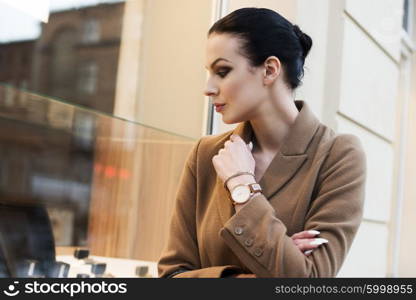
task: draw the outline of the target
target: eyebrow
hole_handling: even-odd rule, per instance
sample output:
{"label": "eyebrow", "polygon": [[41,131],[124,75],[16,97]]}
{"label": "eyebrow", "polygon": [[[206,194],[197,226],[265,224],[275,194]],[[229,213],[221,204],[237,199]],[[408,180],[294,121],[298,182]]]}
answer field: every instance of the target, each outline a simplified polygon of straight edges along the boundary
{"label": "eyebrow", "polygon": [[216,64],[220,61],[223,60],[229,62],[230,62],[230,61],[224,58],[218,58],[211,64],[210,68],[213,69]]}

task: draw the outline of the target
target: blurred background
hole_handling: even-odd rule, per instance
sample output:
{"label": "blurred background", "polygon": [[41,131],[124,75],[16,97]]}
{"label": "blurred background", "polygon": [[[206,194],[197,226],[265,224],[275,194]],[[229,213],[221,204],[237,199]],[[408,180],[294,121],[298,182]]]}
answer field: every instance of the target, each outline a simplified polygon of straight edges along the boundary
{"label": "blurred background", "polygon": [[[207,74],[205,68],[205,45],[207,31],[216,20],[241,7],[252,6],[270,8],[285,16],[312,37],[314,44],[306,62],[304,83],[297,91],[297,98],[308,102],[321,121],[337,131],[355,134],[361,139],[367,154],[368,174],[364,220],[339,277],[416,277],[416,187],[413,182],[416,175],[416,108],[416,0],[197,0],[53,0],[21,1],[0,0],[0,217],[0,274],[21,276],[21,257],[39,263],[55,257],[70,264],[79,263],[85,254],[73,256],[75,250],[84,247],[95,260],[107,263],[107,272],[115,276],[139,276],[137,270],[119,271],[123,261],[135,266],[149,266],[149,275],[156,276],[155,264],[166,242],[177,186],[186,157],[194,144],[201,136],[225,132],[235,127],[222,123],[220,115],[213,112],[209,98],[203,95]],[[48,246],[39,251],[39,241]]]}

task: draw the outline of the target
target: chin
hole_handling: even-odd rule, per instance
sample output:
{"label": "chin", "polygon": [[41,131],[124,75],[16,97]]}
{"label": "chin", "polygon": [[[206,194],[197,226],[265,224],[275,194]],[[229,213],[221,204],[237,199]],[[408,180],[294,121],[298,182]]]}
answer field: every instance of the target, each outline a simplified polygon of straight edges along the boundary
{"label": "chin", "polygon": [[234,124],[242,122],[244,120],[240,120],[236,118],[232,119],[234,118],[228,118],[224,117],[224,114],[222,120],[225,124]]}

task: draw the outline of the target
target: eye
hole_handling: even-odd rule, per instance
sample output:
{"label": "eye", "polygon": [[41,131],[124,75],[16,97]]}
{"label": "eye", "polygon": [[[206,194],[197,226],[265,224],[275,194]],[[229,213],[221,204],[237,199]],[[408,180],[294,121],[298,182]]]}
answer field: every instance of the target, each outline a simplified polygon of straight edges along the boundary
{"label": "eye", "polygon": [[230,69],[231,68],[222,68],[220,69],[215,73],[222,78],[223,78],[229,73]]}

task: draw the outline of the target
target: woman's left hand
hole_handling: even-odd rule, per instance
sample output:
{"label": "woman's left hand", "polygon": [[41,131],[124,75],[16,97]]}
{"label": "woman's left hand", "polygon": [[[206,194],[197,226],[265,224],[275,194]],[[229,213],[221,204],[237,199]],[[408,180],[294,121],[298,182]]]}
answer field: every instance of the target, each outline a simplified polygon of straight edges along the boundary
{"label": "woman's left hand", "polygon": [[308,231],[303,231],[295,234],[291,236],[292,239],[294,243],[298,248],[305,256],[310,256],[313,251],[321,245],[329,242],[328,241],[328,240],[321,238],[316,238],[316,236],[320,234],[320,232],[315,230],[306,230]]}
{"label": "woman's left hand", "polygon": [[[244,140],[238,135],[232,134],[230,140],[226,141],[223,148],[219,150],[218,154],[213,157],[212,161],[217,174],[223,182],[228,178],[233,175],[239,172],[250,172],[254,174],[255,166],[255,161],[250,149],[249,145],[245,144]],[[252,183],[255,179],[252,176],[248,175],[251,179]],[[235,178],[236,179],[240,177],[235,177],[230,180],[230,184]],[[233,185],[227,184],[229,188]]]}

